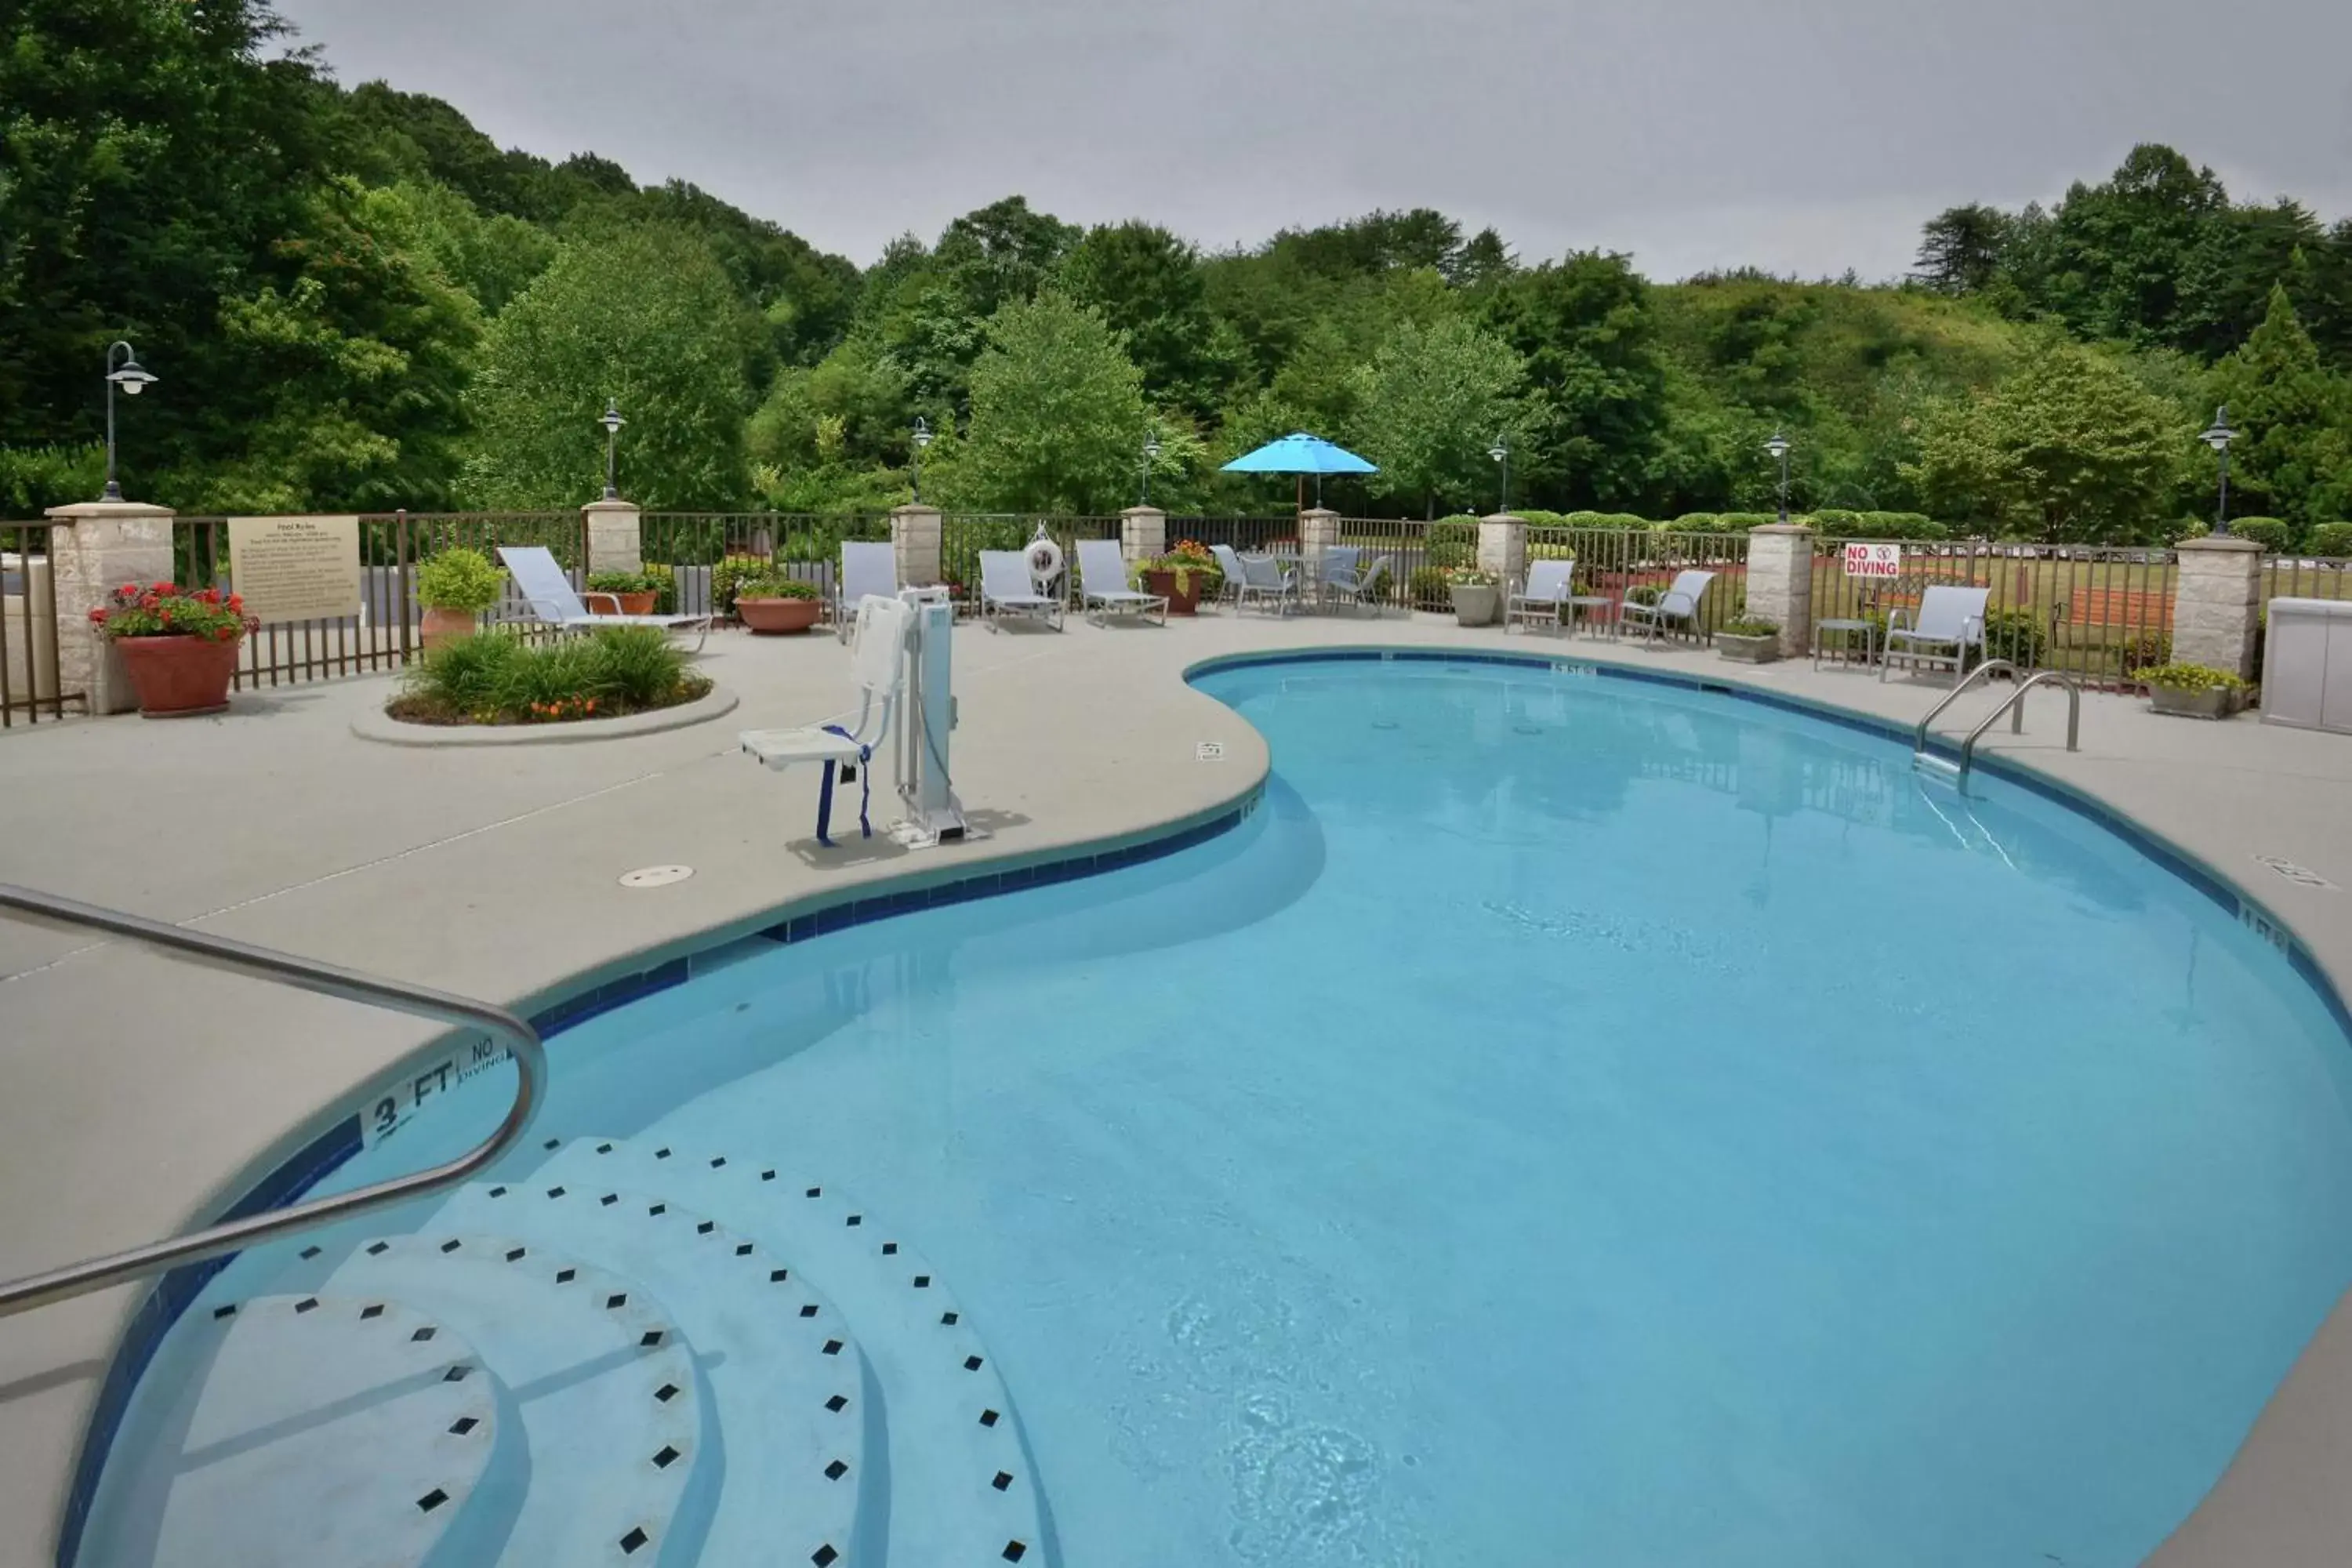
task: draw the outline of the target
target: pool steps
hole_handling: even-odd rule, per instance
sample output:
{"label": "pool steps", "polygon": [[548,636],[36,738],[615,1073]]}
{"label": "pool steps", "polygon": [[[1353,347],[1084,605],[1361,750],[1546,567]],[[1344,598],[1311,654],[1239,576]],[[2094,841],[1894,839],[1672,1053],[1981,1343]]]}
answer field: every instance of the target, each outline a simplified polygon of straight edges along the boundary
{"label": "pool steps", "polygon": [[[478,1183],[455,1193],[415,1233],[304,1249],[260,1298],[194,1313],[167,1350],[163,1450],[142,1444],[131,1475],[109,1477],[108,1525],[87,1542],[81,1565],[394,1564],[422,1568],[541,1565],[942,1564],[1049,1562],[1044,1512],[1008,1393],[987,1350],[934,1268],[844,1193],[761,1162],[651,1142],[597,1138],[561,1145],[530,1178]],[[255,1456],[213,1463],[224,1441]]]}

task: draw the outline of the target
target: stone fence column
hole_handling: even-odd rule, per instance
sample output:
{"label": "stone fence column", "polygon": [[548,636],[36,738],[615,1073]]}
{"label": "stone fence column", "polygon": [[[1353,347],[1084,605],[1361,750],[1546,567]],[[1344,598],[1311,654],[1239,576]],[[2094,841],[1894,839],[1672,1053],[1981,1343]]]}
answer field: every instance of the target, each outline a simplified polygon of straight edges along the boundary
{"label": "stone fence column", "polygon": [[1495,576],[1506,595],[1515,590],[1526,576],[1528,559],[1527,524],[1524,520],[1509,513],[1496,513],[1479,520],[1476,563],[1479,569]]}
{"label": "stone fence column", "polygon": [[896,508],[891,514],[891,537],[896,557],[898,582],[900,587],[932,586],[941,582],[942,515],[938,509],[919,503]]}
{"label": "stone fence column", "polygon": [[1746,614],[1777,623],[1780,628],[1779,645],[1781,654],[1792,657],[1805,652],[1811,646],[1813,585],[1813,531],[1808,525],[1772,523],[1750,531],[1747,551]]}
{"label": "stone fence column", "polygon": [[2261,622],[2260,574],[2263,551],[2258,542],[2235,536],[2197,538],[2178,546],[2179,573],[2173,617],[2172,658],[2252,677],[2255,640]]}
{"label": "stone fence column", "polygon": [[1128,508],[1121,514],[1121,551],[1124,563],[1131,570],[1147,561],[1164,555],[1167,551],[1166,514],[1162,510],[1146,506]]}
{"label": "stone fence column", "polygon": [[51,572],[56,594],[59,690],[86,692],[91,715],[132,710],[138,705],[119,655],[89,622],[89,611],[103,605],[112,589],[131,582],[143,584],[174,580],[173,510],[163,507],[123,501],[95,501],[49,509],[47,515],[64,525],[50,530]]}
{"label": "stone fence column", "polygon": [[620,500],[604,500],[587,504],[582,509],[587,535],[587,572],[639,572],[644,569],[641,510],[634,503]]}
{"label": "stone fence column", "polygon": [[1298,520],[1298,533],[1302,570],[1301,593],[1308,592],[1323,581],[1325,552],[1339,542],[1339,515],[1336,512],[1319,506],[1301,511]]}

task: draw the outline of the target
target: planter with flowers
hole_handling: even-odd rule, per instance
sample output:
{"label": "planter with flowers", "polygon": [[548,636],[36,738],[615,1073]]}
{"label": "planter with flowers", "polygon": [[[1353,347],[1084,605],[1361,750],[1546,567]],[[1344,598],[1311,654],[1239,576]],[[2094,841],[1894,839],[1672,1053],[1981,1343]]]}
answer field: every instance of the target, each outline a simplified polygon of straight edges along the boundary
{"label": "planter with flowers", "polygon": [[1501,601],[1500,590],[1495,575],[1474,565],[1460,565],[1444,569],[1444,577],[1449,595],[1459,626],[1482,626],[1493,625],[1497,617]]}
{"label": "planter with flowers", "polygon": [[1181,616],[1194,616],[1201,601],[1213,601],[1222,589],[1223,575],[1212,552],[1198,541],[1185,540],[1160,557],[1141,563],[1136,574],[1142,592],[1168,599],[1170,613]]}
{"label": "planter with flowers", "polygon": [[1725,659],[1753,664],[1776,661],[1780,656],[1780,626],[1768,618],[1742,615],[1724,623],[1713,635],[1714,645]]}
{"label": "planter with flowers", "polygon": [[594,615],[643,616],[655,614],[660,584],[651,575],[643,572],[605,571],[590,574],[586,579],[585,606]]}
{"label": "planter with flowers", "polygon": [[2174,662],[2136,670],[2134,678],[2148,688],[2152,710],[2161,714],[2214,720],[2229,718],[2243,706],[2248,685],[2234,673],[2192,663]]}
{"label": "planter with flowers", "polygon": [[89,612],[94,627],[120,653],[143,717],[184,717],[225,710],[242,639],[258,623],[245,614],[242,597],[213,588],[189,593],[168,582],[142,586],[130,584],[113,590],[107,604]]}
{"label": "planter with flowers", "polygon": [[746,577],[736,585],[734,600],[735,614],[752,633],[760,635],[789,635],[805,633],[818,620],[823,605],[821,593],[814,584],[777,576]]}
{"label": "planter with flowers", "polygon": [[460,547],[445,550],[423,562],[417,569],[417,599],[424,607],[421,633],[424,648],[429,650],[455,638],[471,636],[478,629],[480,614],[497,604],[504,592],[504,571],[479,551]]}

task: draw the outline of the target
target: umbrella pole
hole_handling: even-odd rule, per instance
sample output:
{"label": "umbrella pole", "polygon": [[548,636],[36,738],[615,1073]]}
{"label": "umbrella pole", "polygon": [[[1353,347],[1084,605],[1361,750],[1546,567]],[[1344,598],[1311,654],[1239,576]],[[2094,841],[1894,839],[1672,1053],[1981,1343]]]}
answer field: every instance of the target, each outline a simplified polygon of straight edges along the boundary
{"label": "umbrella pole", "polygon": [[1296,510],[1302,515],[1305,510],[1304,492],[1304,477],[1303,473],[1296,478]]}

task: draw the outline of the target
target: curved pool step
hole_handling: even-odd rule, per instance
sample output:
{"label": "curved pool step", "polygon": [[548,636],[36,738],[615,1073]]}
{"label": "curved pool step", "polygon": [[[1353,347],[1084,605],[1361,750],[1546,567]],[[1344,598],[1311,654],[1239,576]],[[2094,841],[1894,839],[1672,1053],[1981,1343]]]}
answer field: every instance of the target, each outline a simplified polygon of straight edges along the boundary
{"label": "curved pool step", "polygon": [[91,1539],[81,1561],[92,1568],[145,1562],[182,1568],[289,1568],[323,1563],[364,1563],[395,1568],[457,1561],[436,1551],[472,1507],[502,1430],[491,1380],[464,1337],[431,1317],[380,1298],[306,1294],[260,1297],[219,1308],[187,1328],[185,1403],[166,1428],[179,1435],[173,1453],[157,1457],[146,1509],[129,1509]]}
{"label": "curved pool step", "polygon": [[521,1184],[475,1184],[454,1194],[433,1222],[436,1230],[496,1232],[600,1261],[652,1290],[673,1310],[703,1375],[723,1449],[725,1479],[712,1501],[700,1561],[712,1565],[855,1562],[861,1495],[867,1483],[867,1406],[859,1351],[838,1310],[788,1265],[751,1239],[666,1198],[628,1190],[541,1179]]}
{"label": "curved pool step", "polygon": [[886,1225],[837,1189],[751,1157],[679,1147],[660,1140],[577,1139],[549,1159],[534,1180],[537,1185],[654,1192],[670,1196],[784,1258],[833,1301],[854,1327],[880,1395],[889,1480],[886,1560],[896,1567],[1046,1562],[1040,1499],[1006,1386],[966,1314],[931,1265]]}
{"label": "curved pool step", "polygon": [[[666,1309],[639,1283],[546,1246],[499,1233],[455,1232],[436,1226],[417,1236],[378,1238],[363,1245],[335,1270],[329,1286],[335,1293],[412,1304],[471,1341],[523,1443],[508,1443],[439,1549],[436,1563],[542,1568],[554,1564],[622,1568],[692,1563],[696,1542],[688,1530],[673,1531],[705,1447],[705,1404],[692,1352]],[[309,1562],[370,1561],[313,1557]]]}

